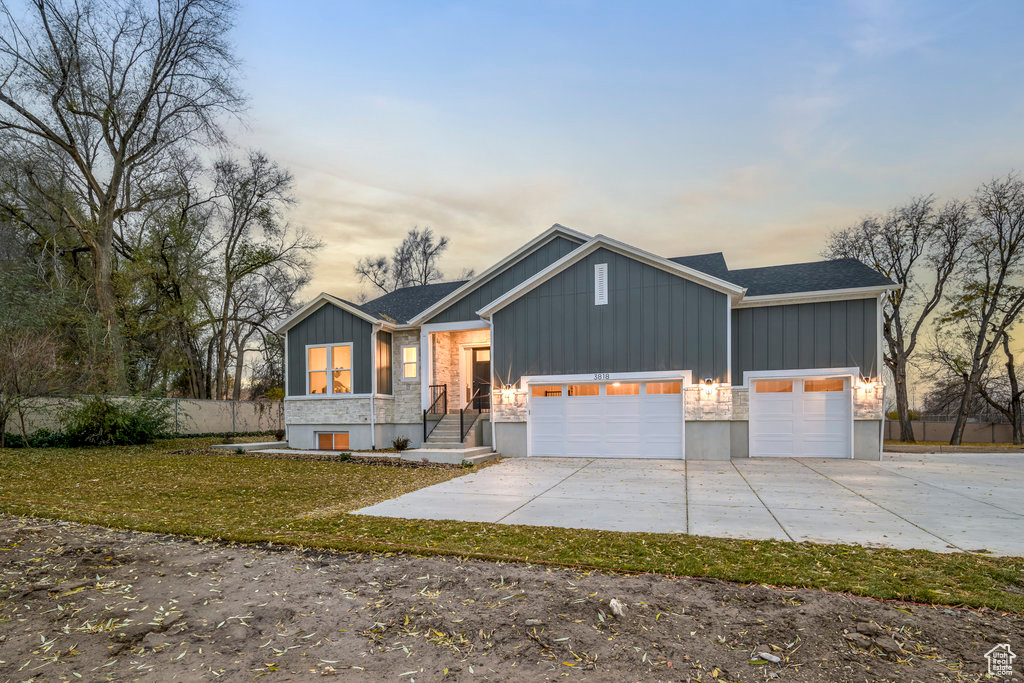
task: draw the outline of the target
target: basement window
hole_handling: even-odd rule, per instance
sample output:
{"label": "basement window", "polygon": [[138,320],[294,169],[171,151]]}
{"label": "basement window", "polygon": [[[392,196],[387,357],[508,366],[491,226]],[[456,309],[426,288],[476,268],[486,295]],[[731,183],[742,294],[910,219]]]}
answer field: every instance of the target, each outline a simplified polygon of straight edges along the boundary
{"label": "basement window", "polygon": [[594,268],[595,286],[595,305],[608,305],[608,266],[605,262],[601,264],[595,264]]}
{"label": "basement window", "polygon": [[332,433],[322,432],[317,434],[317,444],[319,450],[347,450],[350,448],[349,443],[349,432],[340,432]]}

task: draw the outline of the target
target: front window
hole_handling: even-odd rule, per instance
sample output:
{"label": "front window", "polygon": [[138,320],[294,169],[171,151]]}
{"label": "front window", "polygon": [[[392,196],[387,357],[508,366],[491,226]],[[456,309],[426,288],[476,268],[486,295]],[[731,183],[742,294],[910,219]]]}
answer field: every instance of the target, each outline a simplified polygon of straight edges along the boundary
{"label": "front window", "polygon": [[415,380],[418,376],[418,346],[402,346],[402,357],[403,379],[408,380]]}
{"label": "front window", "polygon": [[351,344],[308,347],[307,355],[308,393],[321,395],[332,394],[352,394],[352,348]]}

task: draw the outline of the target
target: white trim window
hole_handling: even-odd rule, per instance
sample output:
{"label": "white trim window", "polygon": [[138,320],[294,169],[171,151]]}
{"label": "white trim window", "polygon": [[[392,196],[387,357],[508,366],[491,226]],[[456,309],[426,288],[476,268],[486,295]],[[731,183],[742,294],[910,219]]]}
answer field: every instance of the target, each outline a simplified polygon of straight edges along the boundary
{"label": "white trim window", "polygon": [[306,346],[307,364],[306,373],[307,395],[330,395],[353,394],[352,369],[352,342],[337,344]]}
{"label": "white trim window", "polygon": [[414,381],[418,379],[418,367],[419,345],[403,345],[401,348],[401,368],[403,381]]}

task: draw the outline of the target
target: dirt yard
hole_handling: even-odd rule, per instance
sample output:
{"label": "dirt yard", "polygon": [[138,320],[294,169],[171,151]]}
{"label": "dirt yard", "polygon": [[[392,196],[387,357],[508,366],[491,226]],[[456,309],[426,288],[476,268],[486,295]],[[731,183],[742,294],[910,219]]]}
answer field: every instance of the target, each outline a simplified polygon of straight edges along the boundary
{"label": "dirt yard", "polygon": [[[235,545],[29,519],[0,517],[0,680],[104,680],[247,680],[266,675],[286,681],[333,675],[356,680],[541,680],[561,677],[621,680],[790,681],[981,680],[985,674],[984,653],[999,642],[1024,651],[1024,616],[886,603],[811,590],[783,590],[718,582],[586,573],[536,566],[401,555],[339,554]],[[615,617],[608,606],[612,597],[626,605],[624,616]]]}

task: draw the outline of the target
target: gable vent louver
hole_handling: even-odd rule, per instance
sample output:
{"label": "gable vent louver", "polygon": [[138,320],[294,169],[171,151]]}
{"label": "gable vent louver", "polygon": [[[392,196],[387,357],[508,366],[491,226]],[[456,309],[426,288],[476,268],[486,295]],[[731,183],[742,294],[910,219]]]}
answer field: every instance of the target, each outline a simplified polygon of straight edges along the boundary
{"label": "gable vent louver", "polygon": [[604,305],[608,304],[608,287],[607,264],[602,263],[594,265],[595,289],[595,305]]}

